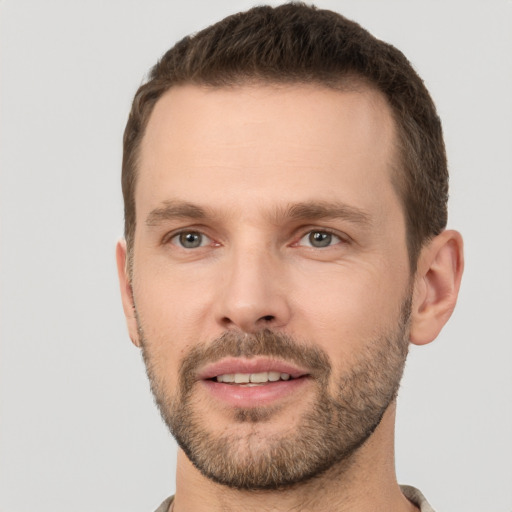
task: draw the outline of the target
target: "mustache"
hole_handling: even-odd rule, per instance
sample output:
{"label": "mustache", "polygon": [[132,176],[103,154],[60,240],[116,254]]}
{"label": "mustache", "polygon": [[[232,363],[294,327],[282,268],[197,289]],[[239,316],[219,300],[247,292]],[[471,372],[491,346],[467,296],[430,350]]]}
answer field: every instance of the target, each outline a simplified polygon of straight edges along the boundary
{"label": "mustache", "polygon": [[264,329],[255,333],[244,333],[236,331],[228,331],[212,341],[194,346],[182,361],[179,371],[184,392],[188,392],[196,379],[197,370],[203,365],[216,362],[226,357],[251,358],[258,356],[280,359],[292,362],[305,369],[314,377],[327,379],[332,370],[328,355],[321,349],[299,341],[291,336],[268,329]]}

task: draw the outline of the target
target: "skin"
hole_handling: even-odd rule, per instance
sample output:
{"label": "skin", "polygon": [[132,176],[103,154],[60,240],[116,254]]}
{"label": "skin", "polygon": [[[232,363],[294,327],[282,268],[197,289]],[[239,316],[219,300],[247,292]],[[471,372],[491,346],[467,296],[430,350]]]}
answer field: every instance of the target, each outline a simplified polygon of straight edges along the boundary
{"label": "skin", "polygon": [[[198,341],[207,343],[231,329],[250,334],[267,327],[304,340],[326,352],[333,366],[331,386],[377,336],[396,327],[401,304],[411,292],[410,342],[425,345],[436,337],[455,306],[463,265],[461,235],[447,230],[426,244],[420,255],[416,275],[410,276],[403,209],[390,178],[395,161],[395,131],[390,109],[380,93],[366,88],[345,93],[316,86],[245,86],[212,89],[189,85],[172,88],[155,104],[142,144],[136,195],[137,225],[134,242],[132,276],[126,270],[126,244],[118,242],[117,257],[123,303],[132,342],[140,346],[140,323],[159,376],[170,394],[177,389],[180,362]],[[361,510],[404,511],[416,509],[401,493],[395,478],[393,445],[395,409],[393,402],[370,439],[357,452],[341,479],[335,468],[318,478],[285,491],[263,492],[238,491],[215,483],[204,477],[179,450],[175,512],[246,510]],[[262,439],[295,427],[310,404],[314,387],[307,384],[279,401],[270,421],[260,424],[236,424],[237,433],[258,434]],[[195,404],[213,433],[221,433],[234,426],[231,406],[218,402],[200,385],[194,389]],[[300,219],[289,215],[292,205],[327,205],[339,209],[333,217],[320,217],[310,207]],[[202,246],[192,249],[181,247],[177,236],[183,229],[204,234]],[[329,247],[313,247],[308,236],[313,230],[334,234]],[[188,202],[207,212],[200,218],[175,209]]]}

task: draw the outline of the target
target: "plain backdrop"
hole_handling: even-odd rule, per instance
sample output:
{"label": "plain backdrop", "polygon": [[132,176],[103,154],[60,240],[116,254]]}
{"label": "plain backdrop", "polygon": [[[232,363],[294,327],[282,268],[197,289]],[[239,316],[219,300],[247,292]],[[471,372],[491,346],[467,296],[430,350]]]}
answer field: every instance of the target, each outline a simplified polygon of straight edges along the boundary
{"label": "plain backdrop", "polygon": [[[231,13],[254,6],[254,0],[190,0],[178,2],[159,0],[2,0],[0,6],[1,312],[0,379],[0,512],[129,512],[152,511],[174,488],[176,447],[153,405],[140,355],[127,338],[119,296],[114,259],[114,244],[122,232],[122,204],[120,188],[121,138],[132,97],[150,67],[176,40]],[[461,230],[465,238],[467,263],[458,308],[442,334],[432,345],[412,349],[400,395],[397,425],[397,471],[400,482],[419,486],[439,512],[512,512],[512,1],[319,0],[317,5],[340,11],[404,52],[427,83],[443,119],[451,173],[450,227]]]}

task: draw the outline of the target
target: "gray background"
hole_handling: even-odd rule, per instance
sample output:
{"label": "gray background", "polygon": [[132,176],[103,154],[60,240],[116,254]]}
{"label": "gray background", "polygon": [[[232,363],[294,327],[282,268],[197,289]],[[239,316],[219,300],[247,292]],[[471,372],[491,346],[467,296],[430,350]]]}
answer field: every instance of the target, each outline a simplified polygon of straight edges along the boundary
{"label": "gray background", "polygon": [[[175,446],[153,406],[140,357],[126,335],[116,278],[113,246],[122,232],[122,207],[119,183],[122,133],[132,96],[152,63],[179,38],[233,12],[253,6],[254,1],[72,0],[5,0],[0,3],[1,93],[0,102],[1,226],[0,467],[0,512],[29,512],[150,511],[174,489]],[[418,485],[440,512],[512,511],[512,336],[511,332],[512,288],[512,2],[504,0],[478,1],[420,1],[320,0],[317,5],[338,10],[403,50],[426,81],[443,117],[452,178],[450,225],[465,235],[467,264],[458,309],[436,343],[412,350],[400,396],[397,429],[397,469],[400,482]]]}

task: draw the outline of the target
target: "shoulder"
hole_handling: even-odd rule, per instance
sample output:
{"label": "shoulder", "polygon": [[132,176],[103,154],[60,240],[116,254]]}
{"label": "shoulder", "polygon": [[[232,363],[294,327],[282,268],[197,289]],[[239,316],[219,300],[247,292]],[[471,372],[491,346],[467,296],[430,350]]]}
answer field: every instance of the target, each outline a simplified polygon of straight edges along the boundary
{"label": "shoulder", "polygon": [[157,512],[169,512],[169,508],[171,505],[174,499],[174,496],[172,496],[168,498],[154,511]]}
{"label": "shoulder", "polygon": [[406,485],[401,485],[400,488],[405,497],[418,507],[419,507],[421,512],[435,512],[434,510],[420,491],[414,487]]}

